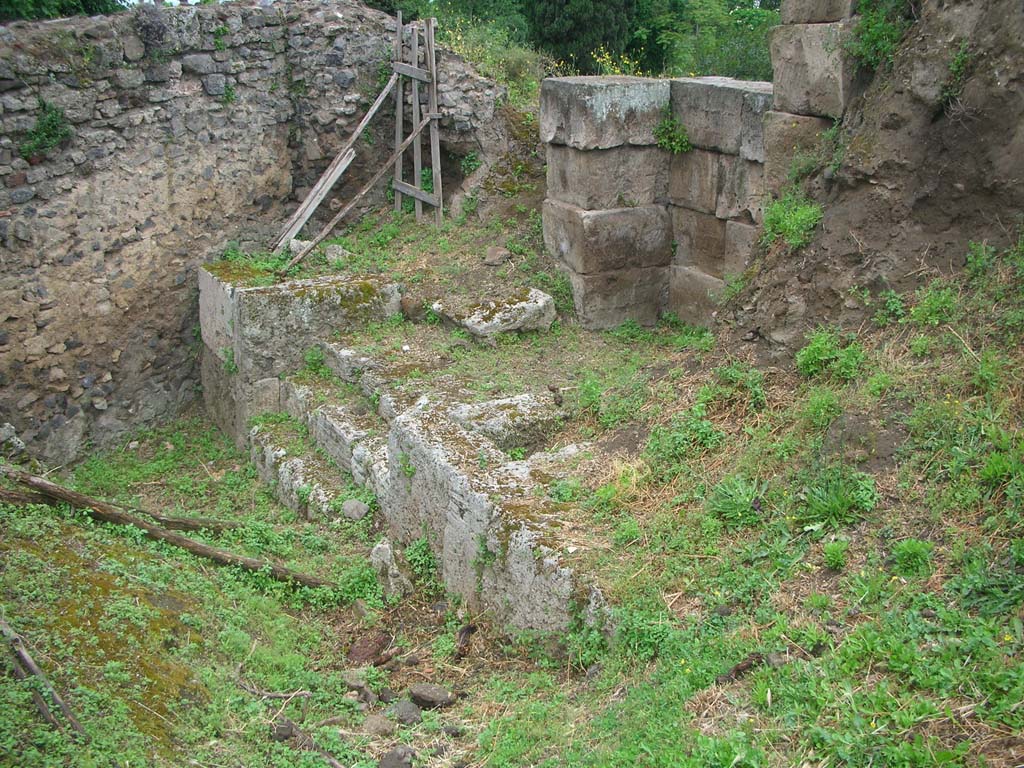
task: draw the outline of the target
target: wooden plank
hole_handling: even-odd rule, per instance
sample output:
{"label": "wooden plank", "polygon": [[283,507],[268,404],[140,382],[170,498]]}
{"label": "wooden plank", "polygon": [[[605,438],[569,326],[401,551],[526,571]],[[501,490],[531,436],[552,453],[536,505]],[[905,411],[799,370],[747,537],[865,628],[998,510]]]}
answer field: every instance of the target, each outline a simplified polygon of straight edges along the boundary
{"label": "wooden plank", "polygon": [[[418,193],[422,190],[422,140],[418,138],[413,144],[414,175],[413,184]],[[420,121],[419,86],[419,80],[415,79],[411,81],[412,89],[412,120],[414,125],[418,125]],[[419,50],[420,22],[415,22],[412,26],[411,56],[412,64],[419,66]],[[423,198],[419,195],[414,193],[415,205],[414,203],[415,217],[417,222],[421,221],[423,213]]]}
{"label": "wooden plank", "polygon": [[438,203],[436,195],[404,182],[399,182],[396,189],[400,189],[402,193],[414,198],[419,202],[424,202],[431,206],[437,207]]}
{"label": "wooden plank", "polygon": [[[289,241],[295,237],[351,162],[354,157],[354,146],[383,104],[399,77],[394,73],[373,104],[364,116],[346,143],[338,153],[307,197],[287,222],[281,235],[273,248],[274,253],[287,247]],[[346,158],[350,150],[352,155]]]}
{"label": "wooden plank", "polygon": [[[435,223],[439,228],[443,222],[443,198],[438,119],[434,116],[430,122],[430,137],[432,170],[434,190],[437,200],[437,205],[435,209]],[[426,54],[431,76],[431,82],[428,86],[429,96],[429,114],[436,116],[438,112],[437,79],[437,68],[435,46],[435,30],[437,23],[436,18],[430,18],[427,23],[426,45],[427,49]]]}
{"label": "wooden plank", "polygon": [[[403,123],[404,101],[404,86],[400,73],[396,72],[393,73],[398,77],[396,89],[395,108],[395,130],[394,145],[396,149],[402,144],[404,129]],[[393,57],[393,63],[400,62],[404,54],[404,31],[402,13],[399,9],[397,13],[397,26]],[[393,185],[397,186],[402,180],[403,173],[402,166],[402,153],[398,152],[394,168]],[[394,194],[394,211],[401,211],[402,205],[402,194],[396,190]]]}
{"label": "wooden plank", "polygon": [[[399,74],[407,76],[414,80],[421,81],[426,83],[430,83],[430,73],[425,69],[402,62],[395,62],[393,65],[393,71]],[[413,35],[417,34],[414,30]]]}
{"label": "wooden plank", "polygon": [[[367,183],[350,202],[335,215],[313,240],[284,267],[278,271],[279,276],[285,274],[310,253],[328,236],[333,229],[355,206],[359,201],[369,193],[377,182],[382,179],[392,165],[412,143],[430,124],[431,120],[427,118],[422,121],[405,140],[398,147],[391,157],[386,160],[380,169]],[[400,193],[396,189],[396,196]]]}

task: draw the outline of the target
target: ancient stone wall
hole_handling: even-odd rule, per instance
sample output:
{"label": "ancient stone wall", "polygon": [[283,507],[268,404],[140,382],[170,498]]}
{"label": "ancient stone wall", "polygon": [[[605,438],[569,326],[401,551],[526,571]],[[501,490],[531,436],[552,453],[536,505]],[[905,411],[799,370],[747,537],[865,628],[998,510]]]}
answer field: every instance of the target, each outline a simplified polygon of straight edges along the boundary
{"label": "ancient stone wall", "polygon": [[[689,322],[707,322],[727,276],[742,274],[761,219],[764,191],[762,117],[772,103],[772,84],[713,77],[666,80],[620,77],[546,79],[541,100],[541,139],[547,143],[548,169],[547,199],[544,205],[545,246],[566,265],[573,285],[577,311],[583,323],[596,328],[611,327],[629,319],[650,325],[666,310]],[[667,117],[686,127],[693,149],[675,155],[657,145],[655,130]]]}
{"label": "ancient stone wall", "polygon": [[[13,24],[0,28],[0,424],[10,421],[34,451],[54,463],[72,460],[87,443],[110,443],[126,431],[168,417],[194,397],[198,386],[196,268],[234,240],[249,248],[263,248],[348,136],[385,80],[395,20],[349,0],[289,0],[268,5],[246,2],[168,9],[147,5],[115,16]],[[502,93],[454,56],[441,54],[442,143],[454,153],[476,152],[485,163],[505,150],[500,120],[494,118]],[[358,147],[356,161],[335,194],[343,197],[369,176],[389,151],[394,123],[386,111]],[[71,137],[47,152],[21,151],[41,115],[41,100],[65,111]]]}

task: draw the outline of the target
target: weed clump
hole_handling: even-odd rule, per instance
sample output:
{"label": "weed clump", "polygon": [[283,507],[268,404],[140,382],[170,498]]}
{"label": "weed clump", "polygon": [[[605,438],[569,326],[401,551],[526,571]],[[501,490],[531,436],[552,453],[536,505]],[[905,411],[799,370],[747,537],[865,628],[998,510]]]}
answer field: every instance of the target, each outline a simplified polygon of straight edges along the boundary
{"label": "weed clump", "polygon": [[794,249],[803,247],[811,241],[813,232],[823,217],[822,208],[797,191],[791,190],[768,205],[764,213],[764,233],[762,237],[762,243],[768,246],[781,241]]}
{"label": "weed clump", "polygon": [[850,381],[858,375],[865,359],[864,349],[857,343],[847,340],[845,345],[839,331],[833,328],[821,327],[812,333],[804,347],[796,353],[795,360],[797,370],[806,377],[811,378],[827,374],[844,381]]}
{"label": "weed clump", "polygon": [[763,495],[763,486],[756,481],[752,481],[741,475],[733,475],[724,479],[715,486],[707,501],[707,508],[709,512],[722,520],[726,527],[737,528],[755,523],[762,518],[761,500]]}
{"label": "weed clump", "polygon": [[58,107],[39,98],[38,103],[40,112],[35,125],[19,148],[19,152],[22,158],[27,160],[44,154],[50,150],[69,140],[73,134],[71,127],[63,111]]}
{"label": "weed clump", "polygon": [[692,148],[686,127],[673,117],[670,111],[666,110],[665,114],[654,130],[654,137],[658,146],[674,155],[689,152]]}
{"label": "weed clump", "polygon": [[857,61],[861,68],[872,71],[889,66],[893,63],[896,51],[906,32],[912,24],[912,3],[907,0],[860,0],[857,8],[859,19],[851,37],[845,42],[845,48]]}
{"label": "weed clump", "polygon": [[843,465],[835,465],[816,472],[800,494],[800,502],[795,519],[805,532],[818,532],[828,529],[835,529],[857,522],[874,509],[879,500],[873,477]]}

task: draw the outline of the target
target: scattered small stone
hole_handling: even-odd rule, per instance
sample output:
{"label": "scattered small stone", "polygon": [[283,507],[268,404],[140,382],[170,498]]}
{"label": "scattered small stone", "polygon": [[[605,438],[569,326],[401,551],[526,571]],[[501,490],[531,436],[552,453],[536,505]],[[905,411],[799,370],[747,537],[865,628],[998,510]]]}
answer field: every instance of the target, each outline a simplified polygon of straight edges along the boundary
{"label": "scattered small stone", "polygon": [[293,727],[291,721],[275,721],[271,726],[271,739],[278,742],[286,741],[293,737],[294,733]]}
{"label": "scattered small stone", "polygon": [[138,440],[132,440],[128,445],[128,449],[133,451],[138,449],[140,444]]}
{"label": "scattered small stone", "polygon": [[394,701],[398,698],[397,693],[389,687],[385,686],[380,691],[378,695],[381,702],[388,704]]}
{"label": "scattered small stone", "polygon": [[928,619],[932,619],[936,618],[937,614],[934,610],[929,608],[926,608],[921,611],[921,617]]}
{"label": "scattered small stone", "polygon": [[403,659],[403,663],[407,666],[416,666],[420,664],[421,660],[419,656],[415,654],[409,654]]}
{"label": "scattered small stone", "polygon": [[415,752],[412,748],[406,745],[399,745],[391,750],[382,757],[378,764],[378,768],[411,768]]}
{"label": "scattered small stone", "polygon": [[778,652],[770,652],[765,657],[765,661],[767,665],[773,668],[781,667],[787,663],[788,659],[786,654]]}
{"label": "scattered small stone", "polygon": [[733,609],[727,605],[720,605],[713,609],[712,613],[717,616],[722,617],[728,617],[733,613]]}
{"label": "scattered small stone", "polygon": [[376,713],[372,713],[367,716],[362,725],[362,731],[368,735],[379,737],[389,737],[394,735],[397,731],[397,725],[382,715]]}
{"label": "scattered small stone", "polygon": [[465,735],[465,730],[463,727],[456,725],[446,725],[441,729],[444,734],[454,738],[460,738]]}
{"label": "scattered small stone", "polygon": [[485,266],[498,267],[511,259],[511,252],[506,248],[498,246],[491,246],[487,248],[483,262]]}
{"label": "scattered small stone", "polygon": [[442,708],[451,705],[456,701],[456,697],[444,688],[436,684],[424,683],[417,683],[409,687],[409,695],[413,702],[423,708],[428,709]]}
{"label": "scattered small stone", "polygon": [[400,700],[387,709],[387,715],[403,725],[414,725],[420,723],[422,719],[421,709],[411,701],[407,700]]}
{"label": "scattered small stone", "polygon": [[364,518],[370,512],[370,507],[364,502],[358,499],[347,499],[342,506],[342,514],[347,520],[358,521]]}

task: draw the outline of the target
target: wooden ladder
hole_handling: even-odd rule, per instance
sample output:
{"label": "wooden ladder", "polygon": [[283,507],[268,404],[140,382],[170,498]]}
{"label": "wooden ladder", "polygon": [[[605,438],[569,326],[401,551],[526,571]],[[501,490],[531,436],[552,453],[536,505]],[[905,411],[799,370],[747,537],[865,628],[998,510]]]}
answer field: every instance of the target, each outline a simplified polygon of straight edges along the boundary
{"label": "wooden ladder", "polygon": [[[398,12],[392,64],[392,73],[387,83],[351,136],[302,203],[289,219],[272,249],[276,253],[288,247],[323,201],[355,157],[355,145],[390,93],[395,92],[395,136],[393,153],[367,183],[289,263],[278,272],[284,274],[314,250],[346,215],[365,197],[393,165],[394,210],[401,210],[404,196],[413,198],[417,221],[422,219],[424,203],[434,208],[436,225],[440,226],[443,220],[442,183],[441,173],[435,41],[436,19],[432,18],[402,25],[402,13]],[[421,134],[429,127],[432,191],[428,192],[423,187],[422,147]],[[411,80],[411,134],[404,136],[405,78]],[[413,184],[405,182],[403,176],[405,153],[411,146],[413,150]],[[427,113],[421,114],[420,83],[425,85],[427,97]],[[409,46],[405,41],[408,30]],[[424,66],[420,67],[421,53]]]}

